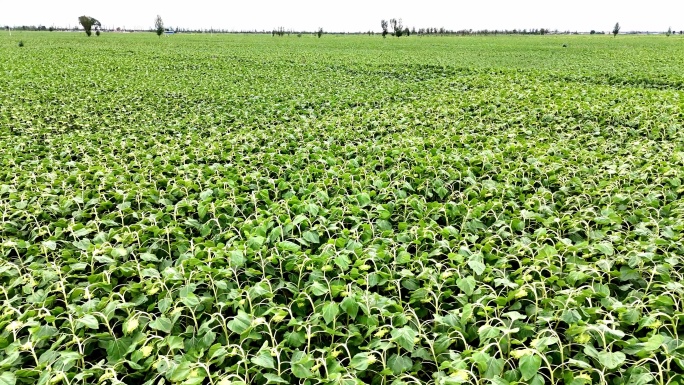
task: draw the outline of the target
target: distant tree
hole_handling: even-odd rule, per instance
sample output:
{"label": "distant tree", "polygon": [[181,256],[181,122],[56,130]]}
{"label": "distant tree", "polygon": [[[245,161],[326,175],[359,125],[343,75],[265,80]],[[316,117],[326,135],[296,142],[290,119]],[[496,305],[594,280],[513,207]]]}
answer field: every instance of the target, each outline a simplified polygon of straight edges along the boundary
{"label": "distant tree", "polygon": [[668,38],[671,34],[672,36],[672,30],[670,26],[667,32],[666,31],[666,35]]}
{"label": "distant tree", "polygon": [[411,33],[408,27],[407,26],[404,30],[403,34],[407,36],[407,37],[410,36]]}
{"label": "distant tree", "polygon": [[403,26],[402,19],[398,19],[398,20],[394,18],[390,20],[390,24],[392,27],[393,31],[393,35],[397,37],[401,37],[404,31]]}
{"label": "distant tree", "polygon": [[99,37],[101,33],[102,32],[98,29],[97,29],[95,34]]}
{"label": "distant tree", "polygon": [[381,20],[382,35],[384,39],[388,33],[388,24],[387,20]]}
{"label": "distant tree", "polygon": [[591,30],[590,34],[592,35],[596,34],[596,31],[595,30]]}
{"label": "distant tree", "polygon": [[159,37],[163,34],[164,30],[164,24],[162,19],[160,15],[157,15],[155,21],[155,29],[156,33],[158,36]]}
{"label": "distant tree", "polygon": [[618,33],[619,34],[621,27],[619,23],[620,22],[616,23],[614,27],[612,32],[615,38],[616,37]]}
{"label": "distant tree", "polygon": [[87,36],[91,36],[92,32],[92,28],[95,27],[98,29],[101,27],[101,23],[96,19],[92,17],[88,16],[80,16],[78,19],[79,23],[84,29]]}
{"label": "distant tree", "polygon": [[317,32],[318,39],[319,38],[321,38],[323,34],[324,33],[323,28],[319,28]]}

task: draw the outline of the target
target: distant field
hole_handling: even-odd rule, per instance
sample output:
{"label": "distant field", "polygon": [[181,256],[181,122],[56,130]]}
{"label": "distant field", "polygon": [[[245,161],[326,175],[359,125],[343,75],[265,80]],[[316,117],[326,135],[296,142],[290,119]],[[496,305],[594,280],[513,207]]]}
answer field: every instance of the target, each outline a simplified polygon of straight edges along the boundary
{"label": "distant field", "polygon": [[201,35],[105,34],[88,38],[84,34],[0,32],[0,384],[378,384],[618,384],[683,383],[684,366],[684,245],[684,39],[678,36],[549,36],[443,37],[297,36]]}

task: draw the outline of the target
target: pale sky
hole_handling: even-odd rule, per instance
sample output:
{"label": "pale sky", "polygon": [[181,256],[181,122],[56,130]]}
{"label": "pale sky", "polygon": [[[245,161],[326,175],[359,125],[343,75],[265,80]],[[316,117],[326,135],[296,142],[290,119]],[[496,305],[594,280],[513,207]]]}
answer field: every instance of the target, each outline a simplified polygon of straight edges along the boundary
{"label": "pale sky", "polygon": [[105,28],[122,27],[133,29],[152,28],[157,14],[161,15],[166,26],[174,27],[240,30],[270,30],[281,25],[287,29],[312,31],[320,27],[327,31],[380,31],[380,19],[402,18],[406,27],[443,27],[454,30],[467,29],[521,29],[544,28],[575,31],[608,30],[619,21],[624,31],[645,30],[651,31],[684,30],[684,0],[658,0],[646,1],[624,0],[451,0],[339,0],[334,2],[318,0],[268,0],[246,1],[192,0],[188,1],[170,0],[0,0],[0,25],[16,25],[75,26],[79,15],[87,15],[99,19]]}

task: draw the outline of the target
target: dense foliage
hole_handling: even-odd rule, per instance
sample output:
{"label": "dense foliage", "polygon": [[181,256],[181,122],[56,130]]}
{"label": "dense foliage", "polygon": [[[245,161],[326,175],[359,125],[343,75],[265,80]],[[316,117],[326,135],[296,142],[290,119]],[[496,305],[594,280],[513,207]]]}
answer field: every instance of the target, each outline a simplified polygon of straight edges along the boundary
{"label": "dense foliage", "polygon": [[[534,384],[637,384],[681,382],[683,297],[684,163],[682,102],[684,49],[680,38],[536,37],[378,39],[370,37],[275,39],[269,36],[180,36],[159,40],[150,35],[114,35],[93,41],[76,34],[20,33],[0,41],[0,384],[264,384],[268,383],[381,384],[529,383]],[[18,50],[14,38],[28,42]]]}
{"label": "dense foliage", "polygon": [[[89,38],[91,36],[92,26],[96,27],[96,32],[99,32],[99,28],[101,27],[101,22],[96,19],[92,17],[88,16],[79,16],[78,19],[79,24],[83,27],[86,34]],[[99,36],[99,33],[96,34]]]}
{"label": "dense foliage", "polygon": [[164,32],[164,24],[162,19],[160,15],[157,15],[155,19],[155,30],[156,34],[160,37]]}

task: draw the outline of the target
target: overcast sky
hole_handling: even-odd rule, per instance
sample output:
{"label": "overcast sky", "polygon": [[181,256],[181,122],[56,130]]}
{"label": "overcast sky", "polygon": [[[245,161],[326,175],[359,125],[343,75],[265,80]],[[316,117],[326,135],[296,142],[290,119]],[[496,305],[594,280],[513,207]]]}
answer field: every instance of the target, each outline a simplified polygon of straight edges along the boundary
{"label": "overcast sky", "polygon": [[406,27],[444,27],[448,29],[517,29],[545,28],[576,31],[609,30],[618,20],[625,31],[640,30],[663,31],[670,27],[676,30],[684,30],[684,0],[659,0],[645,1],[623,0],[451,0],[339,0],[334,2],[322,0],[244,0],[240,1],[196,0],[185,1],[171,0],[164,1],[156,0],[0,0],[0,25],[77,26],[77,17],[84,14],[99,19],[105,27],[152,28],[156,14],[161,15],[166,25],[175,27],[240,30],[270,30],[279,26],[296,30],[313,30],[321,27],[328,31],[379,31],[381,19],[402,18]]}

